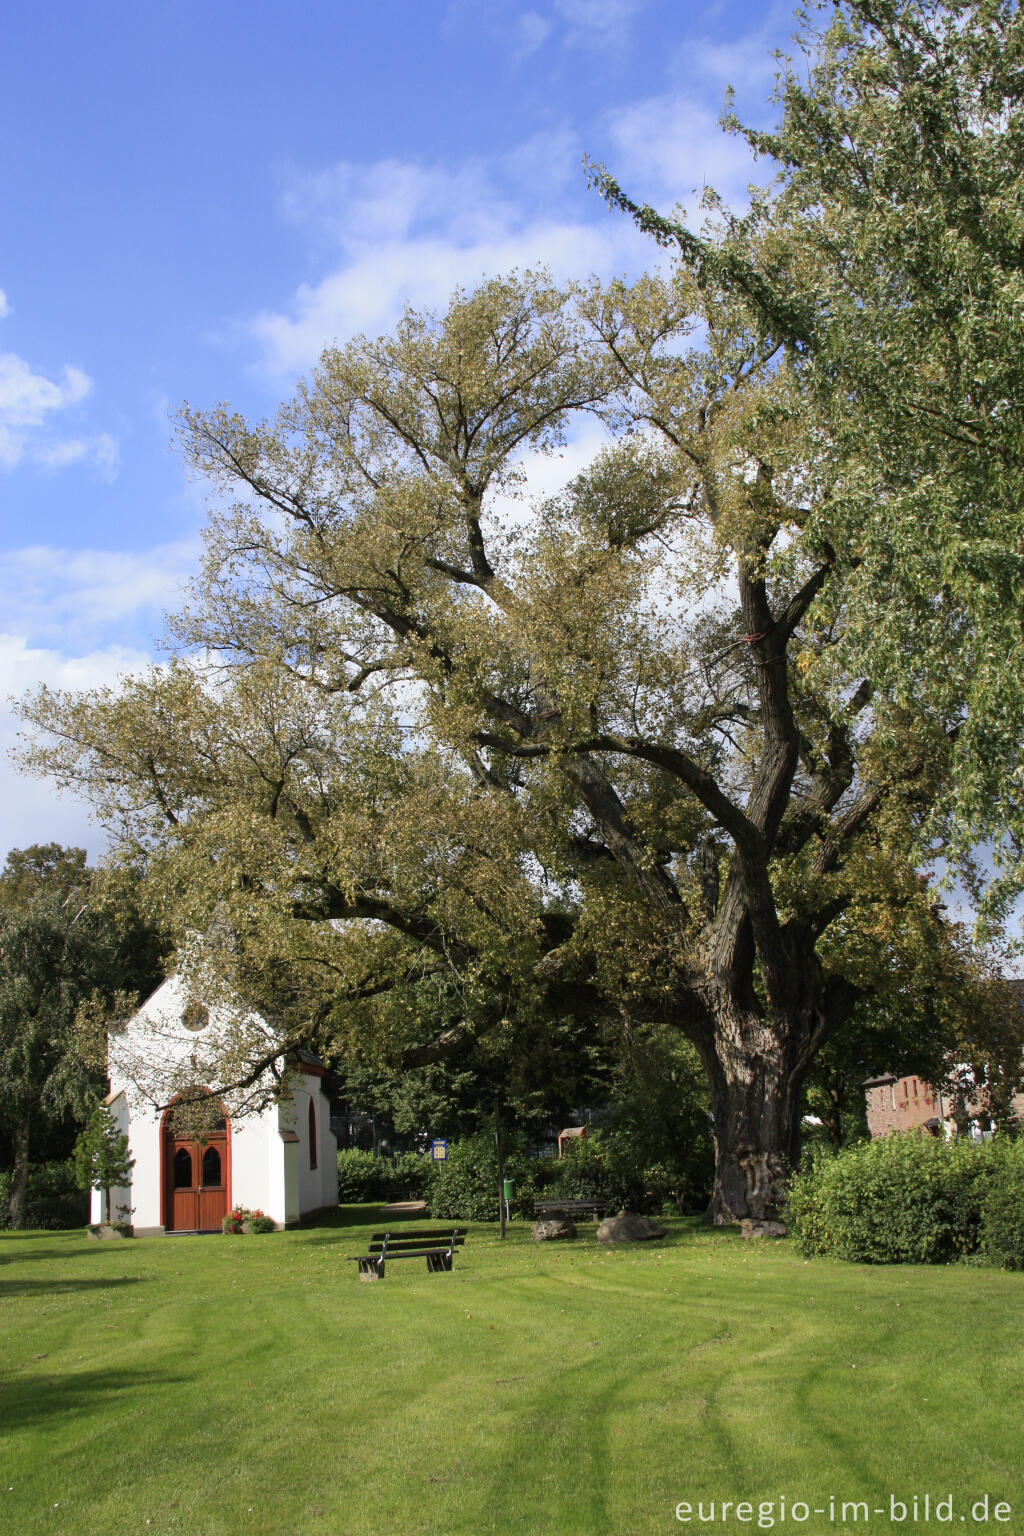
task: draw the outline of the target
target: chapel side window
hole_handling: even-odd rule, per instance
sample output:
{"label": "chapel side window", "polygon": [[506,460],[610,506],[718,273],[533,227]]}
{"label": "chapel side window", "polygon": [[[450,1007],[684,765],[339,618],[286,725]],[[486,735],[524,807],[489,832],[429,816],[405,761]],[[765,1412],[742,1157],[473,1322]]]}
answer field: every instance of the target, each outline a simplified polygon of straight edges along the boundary
{"label": "chapel side window", "polygon": [[317,1151],[316,1119],[314,1102],[310,1098],[308,1113],[309,1157],[309,1166],[311,1170],[316,1170],[318,1166]]}

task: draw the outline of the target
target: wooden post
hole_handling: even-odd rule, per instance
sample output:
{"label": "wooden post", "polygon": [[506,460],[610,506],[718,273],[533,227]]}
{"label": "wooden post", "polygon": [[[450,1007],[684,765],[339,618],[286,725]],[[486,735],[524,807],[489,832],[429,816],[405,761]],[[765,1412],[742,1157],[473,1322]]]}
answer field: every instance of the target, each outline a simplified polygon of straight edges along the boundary
{"label": "wooden post", "polygon": [[500,1106],[500,1097],[496,1100],[495,1109],[495,1129],[497,1156],[497,1178],[499,1202],[499,1239],[504,1239],[506,1235],[506,1209],[504,1197],[504,1164],[503,1141]]}

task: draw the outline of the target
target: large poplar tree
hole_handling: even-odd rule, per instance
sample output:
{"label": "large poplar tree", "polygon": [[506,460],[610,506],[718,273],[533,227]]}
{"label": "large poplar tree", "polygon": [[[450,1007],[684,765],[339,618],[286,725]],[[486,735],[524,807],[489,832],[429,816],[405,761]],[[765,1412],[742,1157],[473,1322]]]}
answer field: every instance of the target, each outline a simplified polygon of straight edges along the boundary
{"label": "large poplar tree", "polygon": [[860,560],[851,587],[842,665],[865,673],[911,709],[937,709],[959,722],[953,756],[955,812],[943,829],[963,863],[985,842],[999,876],[979,896],[998,917],[1019,892],[1024,878],[1021,733],[1024,705],[1024,19],[1016,0],[816,0],[800,17],[797,58],[782,60],[777,85],[780,121],[772,132],[749,130],[728,118],[777,177],[742,216],[723,211],[713,240],[645,205],[601,167],[595,175],[607,196],[661,243],[676,247],[699,279],[744,297],[762,334],[786,347],[851,471],[845,482],[845,521]]}
{"label": "large poplar tree", "polygon": [[[819,1048],[847,1022],[864,991],[886,988],[894,955],[929,958],[942,919],[916,866],[924,825],[937,852],[963,706],[914,708],[836,663],[851,623],[862,530],[848,510],[861,473],[744,294],[730,293],[683,263],[670,276],[561,293],[533,274],[489,282],[436,317],[409,313],[391,336],[330,349],[273,423],[251,424],[226,408],[181,415],[189,462],[218,488],[202,576],[174,628],[184,658],[118,690],[69,697],[42,690],[24,712],[44,733],[30,761],[88,794],[129,843],[149,848],[153,883],[182,936],[200,930],[226,984],[282,1019],[276,1049],[306,1038],[323,1047],[370,1023],[411,1061],[425,1061],[472,1033],[599,1027],[610,1018],[666,1023],[693,1041],[707,1069],[718,1157],[712,1215],[723,1222],[777,1211],[797,1144],[802,1085]],[[520,500],[523,454],[554,449],[580,411],[601,413],[609,447],[557,497]],[[267,1040],[238,1038],[219,1078],[253,1082],[266,1063]],[[430,1041],[418,1033],[441,1005],[451,1021]]]}

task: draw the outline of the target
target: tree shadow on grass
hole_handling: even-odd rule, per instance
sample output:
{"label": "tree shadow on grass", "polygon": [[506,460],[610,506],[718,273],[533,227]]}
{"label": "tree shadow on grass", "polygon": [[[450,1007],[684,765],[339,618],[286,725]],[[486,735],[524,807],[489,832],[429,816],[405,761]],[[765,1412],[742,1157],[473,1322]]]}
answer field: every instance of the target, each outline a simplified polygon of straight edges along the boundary
{"label": "tree shadow on grass", "polygon": [[345,1205],[319,1211],[301,1220],[293,1230],[304,1233],[316,1233],[336,1231],[344,1233],[354,1228],[375,1224],[383,1205],[368,1203]]}
{"label": "tree shadow on grass", "polygon": [[24,1279],[0,1277],[0,1298],[12,1298],[23,1295],[37,1295],[67,1293],[76,1293],[89,1290],[105,1290],[146,1283],[143,1277],[127,1276],[103,1278],[81,1278],[69,1276],[61,1276],[48,1279]]}
{"label": "tree shadow on grass", "polygon": [[[553,1367],[514,1406],[515,1419],[504,1438],[482,1506],[486,1511],[514,1507],[519,1516],[542,1530],[554,1516],[562,1529],[604,1531],[613,1529],[613,1497],[616,1492],[615,1445],[617,1411],[626,1399],[634,1371],[606,1364],[574,1377],[570,1404],[558,1392],[559,1372]],[[560,1404],[553,1414],[552,1403]]]}
{"label": "tree shadow on grass", "polygon": [[120,1396],[155,1387],[180,1385],[184,1378],[150,1370],[100,1369],[65,1373],[46,1372],[42,1362],[30,1361],[5,1373],[0,1391],[0,1442],[7,1434],[32,1424],[43,1424],[63,1416],[93,1413]]}
{"label": "tree shadow on grass", "polygon": [[393,1230],[403,1225],[436,1229],[450,1228],[455,1225],[465,1227],[467,1223],[432,1217],[426,1212],[384,1212],[384,1203],[341,1206],[334,1210],[319,1212],[297,1225],[293,1231],[327,1243],[359,1241],[356,1235],[358,1229],[374,1231]]}

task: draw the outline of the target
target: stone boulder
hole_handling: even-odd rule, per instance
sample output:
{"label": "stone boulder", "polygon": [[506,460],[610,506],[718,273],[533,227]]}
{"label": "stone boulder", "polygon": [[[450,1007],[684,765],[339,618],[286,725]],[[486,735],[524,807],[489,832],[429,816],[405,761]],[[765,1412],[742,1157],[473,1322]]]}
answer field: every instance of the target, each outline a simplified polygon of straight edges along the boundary
{"label": "stone boulder", "polygon": [[615,1216],[605,1218],[597,1228],[597,1241],[607,1243],[642,1241],[666,1236],[668,1230],[665,1226],[652,1222],[644,1216],[622,1210]]}
{"label": "stone boulder", "polygon": [[787,1227],[783,1222],[776,1220],[757,1220],[748,1218],[741,1221],[740,1226],[741,1237],[745,1240],[762,1237],[777,1238],[784,1238],[787,1234]]}
{"label": "stone boulder", "polygon": [[532,1227],[532,1238],[536,1242],[574,1238],[577,1234],[577,1229],[573,1221],[564,1217],[558,1217],[535,1221]]}

